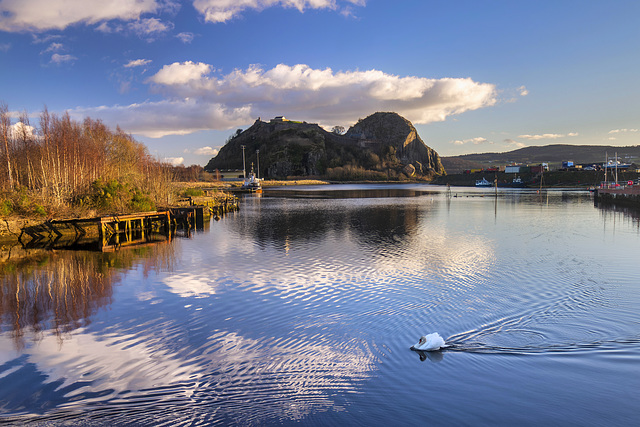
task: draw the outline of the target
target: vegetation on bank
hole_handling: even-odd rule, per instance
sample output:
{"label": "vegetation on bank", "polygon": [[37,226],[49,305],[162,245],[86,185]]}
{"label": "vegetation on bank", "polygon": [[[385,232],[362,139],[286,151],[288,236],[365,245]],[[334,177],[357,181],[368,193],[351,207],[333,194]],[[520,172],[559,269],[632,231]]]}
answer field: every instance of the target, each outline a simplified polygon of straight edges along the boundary
{"label": "vegetation on bank", "polygon": [[40,114],[36,123],[32,123],[27,112],[22,112],[12,124],[12,117],[6,104],[0,103],[0,217],[18,216],[45,219],[55,217],[74,217],[100,214],[155,210],[160,206],[170,205],[179,194],[172,182],[213,179],[200,166],[176,167],[151,156],[145,146],[119,128],[114,131],[110,129],[99,120],[87,118],[80,122],[70,118],[69,114],[58,115],[50,113],[46,109]]}
{"label": "vegetation on bank", "polygon": [[5,215],[17,214],[47,217],[70,209],[120,212],[139,209],[152,210],[159,204],[169,202],[168,183],[172,181],[172,166],[152,158],[143,144],[139,143],[119,128],[113,131],[105,126],[101,121],[87,118],[80,122],[71,119],[68,114],[58,115],[49,113],[45,107],[36,124],[32,124],[26,111],[20,114],[16,123],[12,124],[7,105],[2,103],[0,110],[0,214]]}

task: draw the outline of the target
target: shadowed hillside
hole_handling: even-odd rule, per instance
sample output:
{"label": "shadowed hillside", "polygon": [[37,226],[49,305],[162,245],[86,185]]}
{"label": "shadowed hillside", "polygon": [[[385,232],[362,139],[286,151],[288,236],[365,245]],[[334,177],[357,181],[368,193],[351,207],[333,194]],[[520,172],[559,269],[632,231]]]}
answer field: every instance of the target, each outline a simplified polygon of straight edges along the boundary
{"label": "shadowed hillside", "polygon": [[514,163],[525,164],[532,164],[549,163],[551,168],[559,168],[562,162],[570,160],[577,164],[598,163],[602,164],[607,154],[612,157],[617,153],[623,163],[640,163],[640,146],[617,147],[609,146],[575,145],[556,144],[552,145],[529,147],[502,153],[492,153],[470,154],[457,156],[443,157],[442,161],[447,173],[460,173],[467,169],[484,168],[496,165],[506,165]]}
{"label": "shadowed hillside", "polygon": [[361,179],[369,180],[428,179],[444,173],[439,155],[432,149],[426,146],[411,123],[395,113],[375,113],[353,126],[343,135],[337,132],[328,132],[316,124],[290,121],[280,117],[265,123],[259,119],[247,130],[237,132],[206,166],[205,170],[212,172],[216,170],[242,169],[242,145],[245,149],[247,170],[252,163],[261,177],[277,179],[297,176],[320,176],[338,180]]}

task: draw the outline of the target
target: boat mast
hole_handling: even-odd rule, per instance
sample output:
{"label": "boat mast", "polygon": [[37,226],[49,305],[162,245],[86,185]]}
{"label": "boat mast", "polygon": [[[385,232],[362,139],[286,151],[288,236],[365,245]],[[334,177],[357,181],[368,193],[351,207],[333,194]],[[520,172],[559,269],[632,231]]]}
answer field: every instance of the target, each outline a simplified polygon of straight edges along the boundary
{"label": "boat mast", "polygon": [[259,150],[256,150],[257,160],[257,177],[259,180],[259,172],[260,168],[259,163]]}
{"label": "boat mast", "polygon": [[241,145],[243,161],[243,176],[246,180],[246,172],[245,155],[245,145]]}

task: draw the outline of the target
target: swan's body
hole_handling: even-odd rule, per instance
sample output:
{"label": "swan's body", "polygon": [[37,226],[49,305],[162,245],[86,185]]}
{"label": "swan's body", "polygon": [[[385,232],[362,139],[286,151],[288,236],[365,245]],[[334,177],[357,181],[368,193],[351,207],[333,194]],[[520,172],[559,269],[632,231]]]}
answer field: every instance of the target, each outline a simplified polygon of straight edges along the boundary
{"label": "swan's body", "polygon": [[422,336],[418,342],[418,343],[411,347],[412,350],[429,351],[435,351],[440,349],[446,346],[443,338],[436,332],[423,336]]}

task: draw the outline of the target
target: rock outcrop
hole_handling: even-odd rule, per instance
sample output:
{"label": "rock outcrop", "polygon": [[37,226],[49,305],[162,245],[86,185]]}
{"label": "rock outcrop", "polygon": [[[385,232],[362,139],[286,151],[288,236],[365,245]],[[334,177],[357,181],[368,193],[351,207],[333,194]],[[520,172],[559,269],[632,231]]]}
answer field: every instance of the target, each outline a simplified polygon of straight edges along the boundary
{"label": "rock outcrop", "polygon": [[421,175],[430,174],[440,175],[445,172],[439,156],[436,151],[427,146],[420,137],[411,122],[398,114],[391,112],[377,112],[358,122],[348,130],[345,136],[361,141],[362,146],[378,144],[384,150],[385,146],[394,148],[396,158],[404,165],[411,165],[415,168],[415,172]]}
{"label": "rock outcrop", "polygon": [[206,171],[237,169],[242,169],[242,151],[244,146],[247,172],[254,165],[260,177],[281,178],[292,176],[326,176],[330,178],[340,175],[344,178],[359,176],[363,179],[378,179],[407,177],[428,179],[445,173],[438,154],[424,143],[411,123],[396,113],[375,113],[353,126],[343,135],[326,131],[316,124],[290,121],[280,117],[265,123],[259,119],[245,131],[238,131],[205,167]]}

